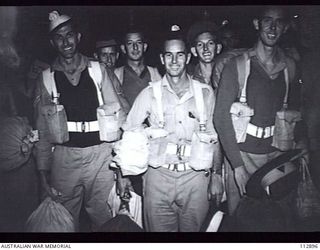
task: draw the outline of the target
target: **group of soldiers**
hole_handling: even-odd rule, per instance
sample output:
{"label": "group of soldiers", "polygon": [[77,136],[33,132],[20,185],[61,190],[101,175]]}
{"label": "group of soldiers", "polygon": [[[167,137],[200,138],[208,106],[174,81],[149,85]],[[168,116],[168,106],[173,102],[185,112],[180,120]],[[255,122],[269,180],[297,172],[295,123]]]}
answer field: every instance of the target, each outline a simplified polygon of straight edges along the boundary
{"label": "group of soldiers", "polygon": [[[284,8],[272,6],[264,8],[253,21],[253,26],[257,33],[257,39],[253,48],[234,51],[227,56],[221,53],[224,49],[219,36],[219,27],[209,21],[200,21],[192,25],[186,33],[177,25],[171,26],[163,38],[160,59],[165,71],[162,77],[157,68],[146,65],[144,56],[149,45],[142,30],[137,26],[130,26],[119,42],[114,39],[97,41],[93,59],[80,53],[78,47],[82,35],[71,17],[54,11],[49,14],[49,27],[50,43],[57,53],[55,61],[38,76],[34,98],[35,126],[39,133],[39,141],[35,145],[36,164],[40,174],[41,186],[47,195],[59,202],[71,213],[78,229],[80,212],[83,206],[90,218],[92,231],[96,231],[113,216],[107,202],[111,191],[116,181],[119,196],[123,197],[129,188],[143,197],[143,226],[147,232],[176,232],[199,231],[209,211],[209,196],[219,206],[224,193],[227,197],[228,215],[233,216],[241,199],[246,193],[246,182],[262,165],[284,153],[272,145],[277,112],[282,110],[284,102],[289,109],[300,110],[299,88],[296,77],[295,61],[280,48],[279,41],[290,25]],[[122,133],[150,128],[165,133],[150,143],[149,151],[155,149],[152,145],[164,147],[164,161],[160,152],[152,152],[152,163],[143,173],[136,176],[125,176],[126,167],[118,163],[116,171],[110,167],[114,156],[113,149],[117,142],[100,140],[96,109],[102,106],[109,107],[111,114],[119,113]],[[245,102],[254,112],[247,127],[245,139],[239,143],[229,110],[244,92]],[[48,123],[47,106],[53,103],[64,108],[67,119],[68,140],[55,141]],[[284,212],[289,229],[291,221],[292,193],[278,202]],[[120,52],[125,56],[124,66],[115,68]],[[239,67],[239,58],[245,56],[247,67]],[[189,63],[193,55],[198,63],[192,68]],[[305,147],[305,140],[295,142],[296,147]],[[246,73],[244,87],[238,80]],[[196,153],[198,161],[191,159]]]}

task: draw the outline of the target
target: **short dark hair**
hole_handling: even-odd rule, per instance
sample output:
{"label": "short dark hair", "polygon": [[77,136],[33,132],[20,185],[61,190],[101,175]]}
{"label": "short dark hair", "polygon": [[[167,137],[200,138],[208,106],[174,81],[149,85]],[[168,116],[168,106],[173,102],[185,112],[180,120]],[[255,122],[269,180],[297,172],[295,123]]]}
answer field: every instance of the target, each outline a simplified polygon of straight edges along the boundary
{"label": "short dark hair", "polygon": [[270,6],[266,6],[260,7],[259,11],[257,11],[257,13],[256,18],[260,20],[266,13],[267,11],[274,10],[280,10],[283,14],[284,19],[287,23],[289,20],[289,13],[288,9],[284,6],[272,5],[268,5]]}
{"label": "short dark hair", "polygon": [[185,37],[185,35],[181,30],[175,31],[170,31],[172,30],[168,31],[166,35],[165,34],[165,38],[162,43],[162,49],[161,53],[164,53],[165,45],[166,42],[172,40],[179,40],[185,43],[186,51],[189,51],[189,48],[187,40]]}
{"label": "short dark hair", "polygon": [[135,25],[133,26],[129,26],[129,27],[124,34],[122,38],[121,43],[124,44],[126,43],[127,35],[130,34],[137,33],[141,35],[143,41],[146,42],[146,36],[144,31],[142,27]]}

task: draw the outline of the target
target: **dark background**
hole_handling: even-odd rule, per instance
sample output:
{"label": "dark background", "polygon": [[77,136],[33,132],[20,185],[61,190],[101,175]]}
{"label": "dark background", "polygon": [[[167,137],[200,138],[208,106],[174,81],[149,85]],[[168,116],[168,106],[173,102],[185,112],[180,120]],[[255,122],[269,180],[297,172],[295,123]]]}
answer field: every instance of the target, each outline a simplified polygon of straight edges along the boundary
{"label": "dark background", "polygon": [[[144,27],[149,43],[149,48],[146,57],[147,64],[159,66],[159,50],[164,32],[173,24],[179,24],[183,30],[187,31],[191,24],[196,21],[201,19],[205,10],[209,13],[209,19],[220,25],[224,19],[228,19],[229,23],[228,25],[237,31],[240,35],[240,47],[249,47],[253,45],[256,34],[252,24],[252,20],[262,7],[260,6],[18,6],[18,14],[16,44],[20,55],[26,59],[26,62],[32,62],[35,58],[45,62],[51,62],[55,55],[53,50],[50,45],[47,32],[48,26],[48,13],[56,9],[61,14],[66,14],[72,16],[79,25],[80,32],[82,33],[82,39],[80,45],[80,51],[85,55],[92,56],[96,39],[112,37],[120,38],[127,26],[132,15],[135,23]],[[297,21],[300,17],[308,8],[304,6],[286,6],[293,21]],[[285,37],[286,43],[293,44],[297,43],[297,35],[292,28]],[[318,5],[311,8],[319,9]],[[295,20],[294,15],[300,15]]]}

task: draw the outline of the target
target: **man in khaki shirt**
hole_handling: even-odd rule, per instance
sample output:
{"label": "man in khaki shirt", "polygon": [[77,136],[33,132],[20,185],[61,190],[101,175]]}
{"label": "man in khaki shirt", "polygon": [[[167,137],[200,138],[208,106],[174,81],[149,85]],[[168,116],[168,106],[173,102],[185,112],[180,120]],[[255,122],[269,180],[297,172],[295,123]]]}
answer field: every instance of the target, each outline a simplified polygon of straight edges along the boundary
{"label": "man in khaki shirt", "polygon": [[[199,132],[199,112],[195,104],[195,87],[201,87],[207,120],[204,125],[207,133],[212,135],[216,140],[216,136],[212,121],[212,116],[214,104],[214,97],[212,88],[208,85],[204,84],[192,79],[186,72],[186,66],[189,62],[191,56],[187,49],[185,41],[178,26],[174,24],[164,43],[163,51],[160,56],[161,61],[165,68],[166,73],[162,80],[153,83],[142,91],[136,99],[123,127],[126,132],[143,126],[144,119],[148,119],[151,129],[163,129],[168,134],[158,142],[166,145],[166,153],[165,160],[162,165],[153,164],[144,175],[144,215],[146,230],[151,231],[174,232],[199,231],[209,208],[208,195],[208,186],[212,183],[210,191],[219,201],[222,193],[221,178],[217,169],[210,179],[210,169],[194,170],[189,164],[191,143],[194,133]],[[160,86],[162,98],[161,98],[164,122],[161,121],[154,90],[155,85]],[[157,157],[162,157],[150,149],[153,161],[158,160]]]}

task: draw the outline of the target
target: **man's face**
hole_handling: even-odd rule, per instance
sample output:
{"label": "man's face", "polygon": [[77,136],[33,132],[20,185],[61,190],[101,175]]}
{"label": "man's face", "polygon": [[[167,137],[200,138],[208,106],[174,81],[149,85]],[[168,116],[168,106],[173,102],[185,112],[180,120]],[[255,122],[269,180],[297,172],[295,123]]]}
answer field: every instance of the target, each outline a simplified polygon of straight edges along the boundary
{"label": "man's face", "polygon": [[190,54],[186,52],[186,47],[184,42],[180,40],[169,40],[165,42],[164,51],[160,56],[161,61],[165,68],[167,74],[172,77],[181,77],[185,71],[186,69],[186,64],[188,64],[191,56]]}
{"label": "man's face", "polygon": [[194,56],[198,56],[200,61],[204,63],[209,63],[213,62],[215,55],[220,52],[220,46],[217,45],[214,40],[214,36],[210,33],[208,31],[197,36],[196,40],[195,41],[195,45],[191,50],[194,55]]}
{"label": "man's face", "polygon": [[279,9],[274,8],[276,9],[270,9],[266,11],[259,21],[255,19],[254,22],[255,27],[259,32],[259,38],[262,43],[267,46],[272,47],[276,45],[280,38],[282,34],[286,31],[287,27],[284,17],[284,16],[283,12]]}
{"label": "man's face", "polygon": [[81,35],[81,34],[73,30],[72,26],[70,24],[66,24],[68,25],[63,26],[52,34],[51,44],[55,47],[59,54],[64,58],[68,59],[73,58],[77,51],[77,46],[80,41]]}
{"label": "man's face", "polygon": [[113,68],[115,65],[116,61],[118,57],[118,53],[115,46],[109,46],[111,47],[106,47],[99,49],[99,50],[98,56],[99,62],[103,63],[109,68]]}
{"label": "man's face", "polygon": [[121,46],[123,53],[127,55],[127,58],[133,61],[138,61],[142,60],[144,52],[145,52],[147,48],[147,44],[143,41],[143,38],[141,34],[139,33],[128,33],[126,36],[125,44]]}

